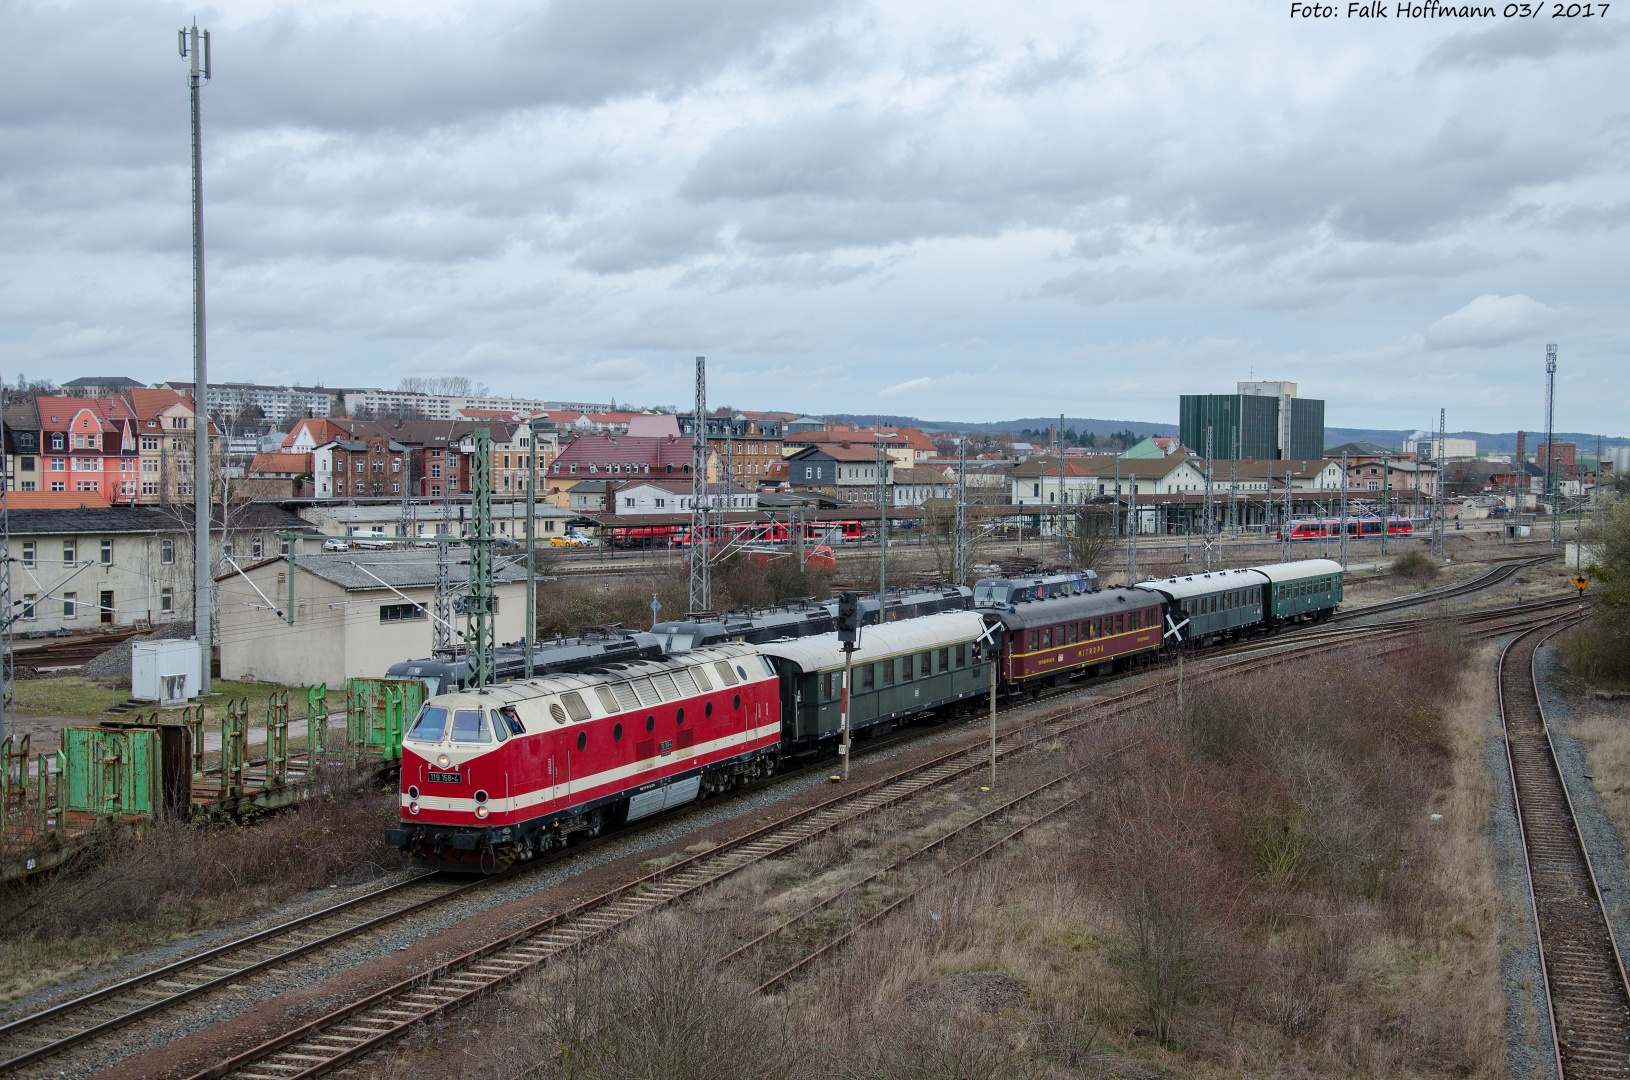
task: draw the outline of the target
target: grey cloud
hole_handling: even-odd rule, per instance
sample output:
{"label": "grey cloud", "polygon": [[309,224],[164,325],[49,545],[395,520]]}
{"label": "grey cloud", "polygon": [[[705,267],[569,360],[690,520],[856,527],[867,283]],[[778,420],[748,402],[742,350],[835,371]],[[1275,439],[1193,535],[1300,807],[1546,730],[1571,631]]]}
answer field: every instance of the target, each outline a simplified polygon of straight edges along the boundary
{"label": "grey cloud", "polygon": [[[435,25],[357,16],[318,21],[288,13],[211,30],[216,81],[209,92],[215,118],[233,126],[290,125],[342,130],[400,129],[421,130],[495,113],[548,106],[582,107],[633,94],[668,93],[710,78],[727,65],[762,52],[771,32],[822,11],[826,0],[704,0],[678,5],[661,0],[557,0],[539,5],[508,3],[481,6],[466,20]],[[0,123],[36,124],[62,118],[106,124],[161,122],[178,97],[184,100],[185,69],[176,52],[174,32],[187,21],[186,12],[172,4],[93,2],[60,7],[9,0],[0,9],[7,31],[0,53]]]}
{"label": "grey cloud", "polygon": [[1575,21],[1546,19],[1536,24],[1521,20],[1507,20],[1490,30],[1452,35],[1430,51],[1422,61],[1421,70],[1435,72],[1459,68],[1490,68],[1515,60],[1540,61],[1564,54],[1610,51],[1624,41],[1625,29],[1604,20]]}
{"label": "grey cloud", "polygon": [[718,248],[721,222],[717,214],[700,211],[683,203],[652,203],[632,213],[603,221],[583,230],[569,241],[578,249],[571,265],[598,274],[616,274],[671,265]]}

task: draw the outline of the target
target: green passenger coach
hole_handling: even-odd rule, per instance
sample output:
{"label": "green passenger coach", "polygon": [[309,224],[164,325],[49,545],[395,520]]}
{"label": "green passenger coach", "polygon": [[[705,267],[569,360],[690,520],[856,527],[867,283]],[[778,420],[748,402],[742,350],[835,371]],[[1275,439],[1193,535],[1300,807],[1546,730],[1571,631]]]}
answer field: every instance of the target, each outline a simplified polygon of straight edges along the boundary
{"label": "green passenger coach", "polygon": [[1314,621],[1326,619],[1341,602],[1344,570],[1339,562],[1326,559],[1313,559],[1301,561],[1252,567],[1268,579],[1265,617],[1272,622]]}
{"label": "green passenger coach", "polygon": [[[991,647],[985,641],[985,620],[978,612],[956,611],[863,628],[853,662],[851,729],[856,734],[877,734],[905,717],[977,697],[989,692]],[[834,633],[811,637],[767,642],[759,646],[781,676],[783,740],[797,742],[837,736],[840,726],[845,657]]]}

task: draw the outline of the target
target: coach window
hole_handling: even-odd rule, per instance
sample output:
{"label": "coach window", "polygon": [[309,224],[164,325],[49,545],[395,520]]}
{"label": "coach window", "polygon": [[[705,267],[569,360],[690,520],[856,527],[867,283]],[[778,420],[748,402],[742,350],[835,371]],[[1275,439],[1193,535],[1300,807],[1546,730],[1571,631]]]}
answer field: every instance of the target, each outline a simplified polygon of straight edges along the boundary
{"label": "coach window", "polygon": [[876,682],[875,672],[877,668],[875,664],[863,665],[862,672],[862,690],[871,690],[875,688]]}
{"label": "coach window", "polygon": [[1126,628],[1125,623],[1125,613],[1115,615],[1115,631],[1117,634],[1124,633]]}
{"label": "coach window", "polygon": [[1076,643],[1078,639],[1079,624],[1074,622],[1067,624],[1068,642],[1072,644]]}
{"label": "coach window", "polygon": [[1029,633],[1029,651],[1037,651],[1040,647],[1040,632],[1032,629]]}
{"label": "coach window", "polygon": [[881,662],[882,674],[882,681],[884,685],[893,685],[895,681],[895,661],[891,658]]}
{"label": "coach window", "polygon": [[956,653],[955,662],[957,668],[962,668],[966,666],[967,647],[965,643],[960,643],[956,645]]}
{"label": "coach window", "polygon": [[927,677],[933,673],[933,652],[925,652],[921,654],[919,665],[919,670],[922,677]]}
{"label": "coach window", "polygon": [[913,654],[906,654],[901,660],[901,670],[900,681],[905,682],[912,681],[914,677],[914,658]]}
{"label": "coach window", "polygon": [[946,672],[950,669],[949,656],[950,651],[948,647],[939,650],[939,654],[938,669],[940,673]]}

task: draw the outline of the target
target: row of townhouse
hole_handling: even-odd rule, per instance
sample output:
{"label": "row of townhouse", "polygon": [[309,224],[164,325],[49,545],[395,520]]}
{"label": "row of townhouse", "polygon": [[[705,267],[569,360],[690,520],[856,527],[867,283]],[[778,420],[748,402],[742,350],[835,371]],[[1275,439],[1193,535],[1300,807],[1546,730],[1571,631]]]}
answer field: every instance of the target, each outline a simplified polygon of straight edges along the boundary
{"label": "row of townhouse", "polygon": [[[91,496],[89,502],[116,505],[155,505],[189,500],[193,494],[193,463],[196,414],[191,397],[171,390],[136,388],[99,397],[73,397],[4,392],[5,486],[18,492],[69,492]],[[212,458],[220,458],[219,431],[211,424]]]}
{"label": "row of townhouse", "polygon": [[542,494],[548,481],[548,470],[559,449],[555,434],[535,431],[528,423],[487,420],[440,421],[330,418],[297,421],[279,451],[258,455],[247,469],[247,483],[263,485],[254,493],[261,498],[371,499],[409,496],[440,497],[467,494],[471,492],[475,429],[486,428],[490,435],[489,467],[492,489],[495,495],[518,495],[526,492],[529,463],[537,491]]}

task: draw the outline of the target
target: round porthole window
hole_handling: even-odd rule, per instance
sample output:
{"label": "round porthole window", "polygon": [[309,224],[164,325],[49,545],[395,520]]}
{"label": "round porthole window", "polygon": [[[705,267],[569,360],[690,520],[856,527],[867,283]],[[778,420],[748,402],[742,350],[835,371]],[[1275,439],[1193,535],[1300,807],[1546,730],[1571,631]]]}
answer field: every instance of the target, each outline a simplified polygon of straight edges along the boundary
{"label": "round porthole window", "polygon": [[577,746],[580,751],[584,750],[586,746],[586,734],[580,731],[577,738]]}
{"label": "round porthole window", "polygon": [[736,694],[733,699],[733,708],[739,710],[741,707],[741,698],[739,694]]}
{"label": "round porthole window", "polygon": [[744,668],[738,665],[736,668],[737,673],[740,678],[745,681],[747,678]]}
{"label": "round porthole window", "polygon": [[619,742],[622,736],[623,730],[621,723],[615,723],[613,731],[613,736],[614,742]]}
{"label": "round porthole window", "polygon": [[648,733],[652,732],[654,729],[654,715],[648,715],[645,726]]}
{"label": "round porthole window", "polygon": [[713,705],[711,701],[705,703],[704,710],[704,715],[707,717],[711,717],[713,710]]}
{"label": "round porthole window", "polygon": [[684,708],[677,709],[676,718],[676,725],[682,726],[685,720]]}

